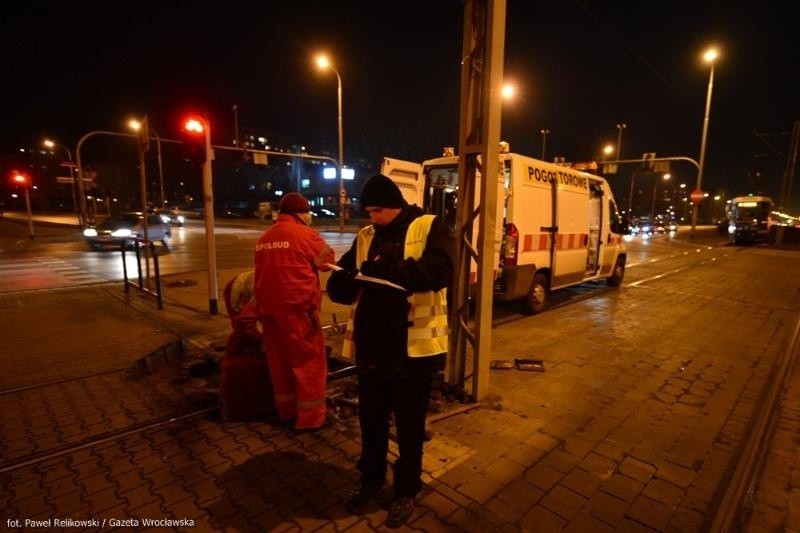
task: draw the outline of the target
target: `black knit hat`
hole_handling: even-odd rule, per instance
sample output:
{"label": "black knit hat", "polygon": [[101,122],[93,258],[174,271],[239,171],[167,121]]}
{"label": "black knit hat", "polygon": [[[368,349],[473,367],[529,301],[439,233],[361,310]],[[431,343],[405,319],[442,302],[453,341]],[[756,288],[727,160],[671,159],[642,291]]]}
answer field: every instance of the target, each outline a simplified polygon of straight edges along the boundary
{"label": "black knit hat", "polygon": [[361,208],[372,207],[401,208],[407,205],[398,186],[389,178],[381,174],[377,174],[370,178],[363,187],[361,193]]}
{"label": "black knit hat", "polygon": [[310,207],[306,198],[297,193],[289,193],[281,199],[279,206],[279,213],[306,213],[310,211]]}

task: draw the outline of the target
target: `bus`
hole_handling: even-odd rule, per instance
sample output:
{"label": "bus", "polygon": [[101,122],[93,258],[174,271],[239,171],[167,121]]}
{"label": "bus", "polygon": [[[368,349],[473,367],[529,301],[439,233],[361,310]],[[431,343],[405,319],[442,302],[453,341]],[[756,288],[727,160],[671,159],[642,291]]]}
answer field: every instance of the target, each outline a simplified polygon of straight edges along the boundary
{"label": "bus", "polygon": [[769,229],[774,223],[771,214],[773,203],[771,197],[761,196],[739,196],[732,199],[728,207],[728,231],[730,242],[734,244],[749,242],[756,242],[767,241]]}

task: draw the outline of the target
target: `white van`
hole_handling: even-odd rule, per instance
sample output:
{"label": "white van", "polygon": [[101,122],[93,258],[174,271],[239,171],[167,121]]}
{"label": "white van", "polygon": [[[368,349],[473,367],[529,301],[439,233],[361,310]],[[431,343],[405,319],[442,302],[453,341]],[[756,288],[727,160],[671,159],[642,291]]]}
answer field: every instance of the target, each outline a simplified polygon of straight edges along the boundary
{"label": "white van", "polygon": [[[495,244],[496,264],[494,297],[500,300],[525,299],[529,313],[537,313],[545,309],[550,291],[594,280],[605,279],[610,286],[618,286],[623,279],[626,261],[626,249],[622,237],[626,230],[619,214],[611,188],[605,179],[567,166],[559,165],[512,153],[501,153],[497,179],[498,187]],[[409,203],[420,205],[428,212],[441,216],[454,227],[458,181],[458,157],[446,152],[446,156],[426,161],[421,164],[386,158],[382,162],[382,173],[397,183]],[[472,261],[471,282],[476,280],[477,264]],[[477,237],[477,226],[472,238]],[[480,191],[479,182],[474,190]]]}

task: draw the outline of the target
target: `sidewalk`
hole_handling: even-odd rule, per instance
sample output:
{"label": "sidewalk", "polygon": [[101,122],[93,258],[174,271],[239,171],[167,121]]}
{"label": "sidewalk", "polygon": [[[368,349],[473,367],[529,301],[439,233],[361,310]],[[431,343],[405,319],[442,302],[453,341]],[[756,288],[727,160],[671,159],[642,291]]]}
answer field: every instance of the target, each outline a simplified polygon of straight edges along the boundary
{"label": "sidewalk", "polygon": [[[717,297],[713,306],[685,296],[697,280],[688,280],[646,303],[653,316],[672,316],[671,324],[644,326],[633,321],[641,312],[643,286],[600,295],[492,330],[492,359],[543,358],[543,372],[491,370],[490,396],[479,405],[449,405],[449,411],[431,416],[432,439],[425,445],[425,486],[406,531],[703,531],[752,408],[751,392],[765,381],[765,369],[787,343],[794,311],[762,300],[771,313],[747,312],[748,301]],[[179,531],[381,531],[388,492],[358,515],[348,515],[340,505],[357,478],[359,431],[353,414],[342,411],[334,428],[302,436],[263,422],[239,423],[219,421],[215,397],[152,366],[147,373],[147,361],[172,359],[183,350],[189,359],[213,352],[227,337],[229,326],[220,295],[220,315],[209,316],[206,272],[164,277],[165,310],[159,311],[153,298],[134,291],[126,293],[121,284],[0,295],[0,477],[0,520],[10,528],[27,520],[98,520],[97,526],[84,524],[76,530],[109,529],[113,518],[140,530],[148,529],[147,521]],[[748,279],[752,290],[763,295],[785,271],[774,268],[754,281],[746,272],[730,274],[726,284]],[[737,354],[726,369],[716,366],[710,352]],[[347,316],[326,301],[322,323]],[[220,286],[243,269],[219,271]],[[704,334],[691,336],[695,324],[703,324]],[[748,268],[747,257],[736,258],[742,271]],[[677,347],[668,338],[685,339]]]}

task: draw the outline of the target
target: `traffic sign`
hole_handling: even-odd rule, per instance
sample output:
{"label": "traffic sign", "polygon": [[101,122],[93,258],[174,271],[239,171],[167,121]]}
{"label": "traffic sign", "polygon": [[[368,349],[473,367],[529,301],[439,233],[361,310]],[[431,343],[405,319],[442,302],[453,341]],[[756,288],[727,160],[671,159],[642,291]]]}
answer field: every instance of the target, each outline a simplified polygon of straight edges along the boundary
{"label": "traffic sign", "polygon": [[696,189],[691,192],[690,197],[691,201],[695,203],[698,203],[702,201],[705,195],[705,194],[701,189]]}

